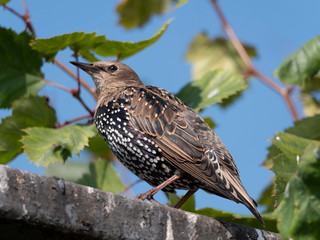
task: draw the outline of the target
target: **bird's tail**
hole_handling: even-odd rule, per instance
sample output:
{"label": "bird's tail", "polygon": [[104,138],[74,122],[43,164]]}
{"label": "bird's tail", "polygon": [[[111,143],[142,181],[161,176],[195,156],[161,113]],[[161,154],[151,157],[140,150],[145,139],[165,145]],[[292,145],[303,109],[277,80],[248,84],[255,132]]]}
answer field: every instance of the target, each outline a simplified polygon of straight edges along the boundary
{"label": "bird's tail", "polygon": [[262,217],[257,208],[258,205],[257,204],[249,195],[243,186],[239,178],[236,177],[232,175],[227,171],[229,173],[225,175],[225,176],[229,182],[235,189],[237,193],[237,196],[233,196],[236,198],[236,202],[239,202],[245,205],[251,212],[259,221],[263,226],[265,226],[264,219],[263,221]]}

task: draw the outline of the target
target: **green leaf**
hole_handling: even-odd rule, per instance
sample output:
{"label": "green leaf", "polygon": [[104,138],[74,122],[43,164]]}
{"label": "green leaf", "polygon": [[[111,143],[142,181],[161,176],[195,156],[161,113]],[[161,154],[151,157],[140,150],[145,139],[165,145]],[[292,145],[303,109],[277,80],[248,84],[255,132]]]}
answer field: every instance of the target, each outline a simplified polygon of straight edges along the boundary
{"label": "green leaf", "polygon": [[[215,209],[209,208],[201,208],[203,209],[195,210],[194,213],[195,213],[206,216],[215,218],[220,220],[237,223],[237,224],[249,226],[255,228],[261,228],[261,224],[260,223],[255,217],[238,214],[223,211]],[[267,216],[263,216],[264,221],[265,223],[265,227],[263,230],[271,231],[273,232],[277,232],[277,225],[276,227],[277,222],[274,218]]]}
{"label": "green leaf", "polygon": [[94,49],[93,50],[93,51],[102,56],[107,57],[113,56],[117,56],[121,57],[118,59],[123,59],[135,54],[140,51],[156,42],[163,34],[166,30],[171,21],[172,20],[168,20],[155,35],[149,39],[141,41],[135,43],[131,42],[124,42],[114,41],[108,40]]}
{"label": "green leaf", "polygon": [[79,154],[84,147],[88,145],[88,140],[96,134],[95,126],[93,125],[86,126],[82,125],[70,125],[59,129],[37,128],[39,127],[30,128],[23,130],[28,134],[22,138],[22,142],[24,145],[24,151],[29,157],[31,161],[38,165],[47,166],[52,163],[58,160],[64,161],[73,154]]}
{"label": "green leaf", "polygon": [[41,57],[38,52],[35,51],[30,48],[29,44],[31,37],[28,33],[24,32],[17,34],[14,31],[0,27],[0,73],[1,71],[0,80],[0,108],[9,108],[14,100],[18,99],[22,96],[31,94],[35,94],[46,84],[42,79],[42,74],[40,70],[42,63]]}
{"label": "green leaf", "polygon": [[102,189],[100,190],[116,193],[120,193],[124,191],[125,187],[120,177],[117,173],[113,167],[111,162],[110,161],[106,161],[99,159],[101,160],[97,160],[90,164],[90,173],[88,174],[84,174],[82,178],[81,179],[77,181],[77,183],[95,188]]}
{"label": "green leaf", "polygon": [[213,129],[216,127],[216,123],[213,121],[211,117],[207,117],[203,118],[204,120],[212,130]]}
{"label": "green leaf", "polygon": [[[231,43],[227,40],[223,38],[210,39],[205,33],[201,33],[196,36],[192,42],[186,55],[186,59],[192,63],[192,71],[193,79],[198,80],[202,78],[207,73],[216,69],[222,69],[237,74],[242,74],[246,71],[246,67],[239,55],[236,51]],[[246,49],[250,57],[256,57],[256,52],[254,48],[250,46],[245,45],[245,49]]]}
{"label": "green leaf", "polygon": [[248,86],[244,81],[242,76],[230,73],[230,72],[220,70],[216,70],[206,74],[201,80],[195,81],[192,82],[183,87],[177,95],[181,99],[186,103],[197,111],[209,106],[212,104],[220,102],[221,100],[230,96],[246,88]]}
{"label": "green leaf", "polygon": [[306,43],[299,49],[292,54],[275,70],[274,75],[280,79],[283,83],[288,84],[292,84],[290,85],[297,84],[302,85],[306,80],[315,76],[320,69],[320,35],[315,37]]}
{"label": "green leaf", "polygon": [[[320,140],[320,115],[314,115],[316,116],[305,118],[303,119],[294,123],[294,127],[288,128],[283,132],[288,133],[301,137],[314,140]],[[280,154],[281,152],[278,148],[273,145],[272,146],[268,148],[269,152],[266,160],[263,164],[268,168],[272,168],[272,159]]]}
{"label": "green leaf", "polygon": [[96,135],[90,138],[89,139],[89,143],[86,149],[96,156],[100,157],[104,159],[111,159],[113,156],[111,149],[101,136],[98,135],[98,132]]}
{"label": "green leaf", "polygon": [[104,42],[107,41],[105,36],[96,36],[96,33],[73,32],[69,34],[65,34],[46,39],[37,39],[32,42],[31,45],[32,48],[40,53],[45,57],[47,61],[52,61],[58,52],[68,47],[70,47],[73,51],[77,50],[79,53],[81,55],[89,61],[98,61],[90,52],[90,51]]}
{"label": "green leaf", "polygon": [[301,163],[298,169],[292,176],[286,187],[283,200],[280,204],[276,211],[276,215],[279,219],[278,227],[283,238],[302,239],[320,239],[320,231],[319,227],[320,221],[320,158],[319,156],[320,142],[312,142],[305,150],[303,155],[301,158]]}
{"label": "green leaf", "polygon": [[87,162],[82,162],[76,161],[70,160],[72,161],[61,162],[59,161],[49,165],[47,169],[46,170],[46,175],[49,176],[55,177],[62,178],[66,181],[73,182],[77,182],[84,174],[88,174],[89,172],[89,163]]}
{"label": "green leaf", "polygon": [[2,5],[7,3],[11,0],[0,0],[0,5]]}
{"label": "green leaf", "polygon": [[271,213],[275,209],[275,205],[274,198],[273,196],[275,192],[274,185],[273,183],[270,183],[263,191],[259,198],[259,199],[257,202],[259,206],[265,206],[266,208],[264,211],[264,213]]}
{"label": "green leaf", "polygon": [[276,176],[275,180],[276,186],[276,196],[277,202],[281,201],[287,184],[291,177],[297,170],[299,166],[300,161],[305,149],[312,141],[312,140],[304,138],[298,137],[294,135],[286,133],[280,133],[272,140],[273,144],[282,152],[277,157],[273,158],[273,165],[272,170]]}
{"label": "green leaf", "polygon": [[152,38],[135,43],[131,42],[123,42],[108,40],[103,36],[96,36],[96,33],[91,33],[87,34],[83,32],[75,32],[70,34],[66,34],[47,39],[40,39],[34,40],[31,44],[32,48],[36,50],[40,53],[45,57],[47,61],[52,61],[58,52],[68,47],[75,51],[76,49],[81,56],[89,61],[96,61],[98,60],[93,53],[106,57],[115,56],[119,56],[119,59],[123,59],[135,54],[140,51],[156,42],[160,38],[167,28],[171,20],[170,20],[163,25],[163,26]]}
{"label": "green leaf", "polygon": [[126,28],[129,29],[136,27],[141,27],[148,22],[152,15],[159,15],[163,13],[167,10],[170,1],[166,0],[147,0],[149,1],[141,0],[122,0],[119,4],[116,9],[118,13],[120,18],[118,22]]}
{"label": "green leaf", "polygon": [[50,107],[49,107],[45,98],[36,96],[27,96],[15,101],[12,105],[12,115],[3,119],[2,120],[0,126],[0,163],[5,164],[12,160],[19,154],[22,152],[22,145],[20,139],[25,133],[21,130],[28,127],[54,127],[56,122],[56,118],[54,110]]}
{"label": "green leaf", "polygon": [[178,8],[186,4],[189,0],[178,0],[177,4],[176,4],[175,8]]}

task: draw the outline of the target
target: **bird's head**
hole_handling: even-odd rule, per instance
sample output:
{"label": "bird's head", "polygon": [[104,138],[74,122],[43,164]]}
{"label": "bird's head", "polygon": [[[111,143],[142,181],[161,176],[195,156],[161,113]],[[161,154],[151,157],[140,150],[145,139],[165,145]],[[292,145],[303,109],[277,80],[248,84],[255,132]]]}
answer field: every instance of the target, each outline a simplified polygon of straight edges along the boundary
{"label": "bird's head", "polygon": [[73,61],[69,63],[71,63],[76,66],[88,73],[92,78],[97,88],[98,94],[99,94],[105,91],[111,91],[116,88],[120,88],[128,86],[134,86],[143,85],[143,84],[138,76],[131,68],[124,64],[116,61],[99,61],[87,64],[89,63],[73,62]]}

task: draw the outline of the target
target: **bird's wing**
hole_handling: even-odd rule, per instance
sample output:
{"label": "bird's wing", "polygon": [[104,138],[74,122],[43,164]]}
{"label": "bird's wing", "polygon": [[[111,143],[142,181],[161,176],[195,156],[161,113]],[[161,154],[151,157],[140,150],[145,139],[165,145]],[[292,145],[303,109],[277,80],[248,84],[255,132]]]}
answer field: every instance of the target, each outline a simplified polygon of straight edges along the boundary
{"label": "bird's wing", "polygon": [[244,203],[263,225],[263,221],[257,209],[257,205],[253,199],[247,193],[240,180],[237,168],[231,155],[222,143],[220,139],[216,136],[202,118],[172,94],[162,89],[156,87],[148,86],[145,88],[141,88],[131,89],[130,106],[128,110],[130,123],[134,128],[142,133],[150,135],[162,151],[163,155],[178,168],[181,169],[208,186],[211,192],[222,197],[230,199],[234,201]]}
{"label": "bird's wing", "polygon": [[142,133],[153,136],[155,141],[162,151],[166,158],[179,168],[183,170],[202,182],[212,187],[215,191],[224,197],[236,200],[233,196],[229,194],[227,188],[231,188],[232,184],[227,183],[227,180],[223,170],[234,176],[235,180],[240,182],[237,169],[233,161],[232,157],[227,158],[226,156],[231,156],[219,139],[212,131],[206,123],[192,110],[184,104],[172,94],[160,88],[148,86],[146,89],[137,87],[131,95],[131,104],[128,110],[130,121],[133,127]]}

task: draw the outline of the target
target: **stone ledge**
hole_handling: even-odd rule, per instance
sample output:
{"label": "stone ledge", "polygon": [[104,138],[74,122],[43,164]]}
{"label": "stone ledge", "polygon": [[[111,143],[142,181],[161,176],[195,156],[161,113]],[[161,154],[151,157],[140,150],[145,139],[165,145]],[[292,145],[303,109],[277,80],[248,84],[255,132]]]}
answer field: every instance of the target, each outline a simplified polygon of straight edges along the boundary
{"label": "stone ledge", "polygon": [[65,182],[65,193],[64,190],[64,182],[54,178],[42,176],[8,167],[0,164],[0,239],[159,239],[163,240],[184,239],[281,239],[278,234],[230,223],[164,206],[160,206],[88,187],[68,182]]}

